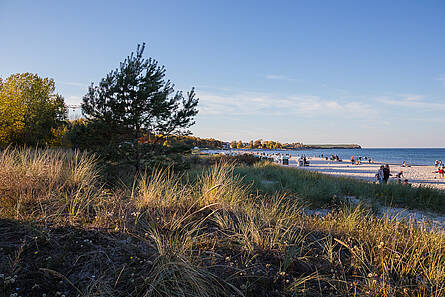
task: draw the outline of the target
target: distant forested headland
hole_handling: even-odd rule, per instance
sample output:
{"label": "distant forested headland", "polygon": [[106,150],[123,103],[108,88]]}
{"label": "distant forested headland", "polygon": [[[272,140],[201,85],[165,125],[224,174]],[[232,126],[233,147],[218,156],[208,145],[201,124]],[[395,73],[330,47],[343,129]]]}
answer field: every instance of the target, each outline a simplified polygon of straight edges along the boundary
{"label": "distant forested headland", "polygon": [[361,146],[357,144],[313,144],[315,145],[310,144],[308,145],[304,145],[304,148],[313,149],[361,149]]}

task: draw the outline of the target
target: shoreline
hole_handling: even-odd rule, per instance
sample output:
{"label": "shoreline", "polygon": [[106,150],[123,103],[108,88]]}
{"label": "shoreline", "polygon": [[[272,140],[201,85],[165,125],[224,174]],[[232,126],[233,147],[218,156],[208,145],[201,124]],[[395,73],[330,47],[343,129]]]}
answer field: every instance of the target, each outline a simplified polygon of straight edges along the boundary
{"label": "shoreline", "polygon": [[[263,155],[271,157],[276,157],[282,155],[290,155],[293,157],[301,155],[305,155],[308,157],[320,157],[323,153],[324,156],[337,155],[345,162],[351,159],[351,155],[355,157],[361,156],[371,158],[376,163],[387,163],[391,165],[396,166],[400,164],[405,160],[408,165],[415,166],[427,166],[434,165],[434,160],[445,160],[445,148],[428,148],[426,152],[418,151],[418,149],[407,148],[397,149],[387,149],[373,148],[369,149],[365,148],[357,149],[308,149],[300,148],[298,149],[241,149],[211,150],[205,150],[203,151],[211,154],[215,153],[234,154],[241,154],[248,153],[258,155]],[[395,150],[394,152],[390,150]]]}

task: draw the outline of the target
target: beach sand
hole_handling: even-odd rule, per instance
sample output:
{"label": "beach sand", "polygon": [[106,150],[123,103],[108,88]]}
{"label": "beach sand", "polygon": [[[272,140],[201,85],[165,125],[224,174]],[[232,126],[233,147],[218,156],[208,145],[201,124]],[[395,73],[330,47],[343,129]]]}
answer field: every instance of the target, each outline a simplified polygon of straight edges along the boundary
{"label": "beach sand", "polygon": [[[310,162],[310,166],[298,167],[302,169],[316,171],[321,173],[361,179],[373,182],[376,182],[376,177],[375,176],[379,168],[382,163],[373,163],[363,162],[359,165],[352,165],[350,161],[337,162],[314,157],[308,159]],[[438,170],[433,166],[418,166],[402,167],[396,164],[389,164],[392,176],[388,182],[397,183],[395,175],[401,171],[403,171],[402,182],[405,177],[412,186],[422,186],[445,190],[445,178],[439,178],[437,173],[434,172]],[[297,157],[292,157],[289,162],[289,167],[297,167]]]}

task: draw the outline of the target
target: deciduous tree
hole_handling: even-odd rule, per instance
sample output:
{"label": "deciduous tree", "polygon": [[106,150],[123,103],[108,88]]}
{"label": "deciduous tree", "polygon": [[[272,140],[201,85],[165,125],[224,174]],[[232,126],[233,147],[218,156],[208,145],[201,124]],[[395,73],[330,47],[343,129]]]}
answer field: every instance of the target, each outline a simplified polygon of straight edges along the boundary
{"label": "deciduous tree", "polygon": [[254,143],[254,148],[261,148],[262,146],[262,139],[257,139],[259,140],[255,140]]}
{"label": "deciduous tree", "polygon": [[5,80],[0,79],[0,142],[2,145],[13,144],[42,145],[54,142],[57,133],[55,133],[66,120],[66,110],[63,97],[55,93],[55,84],[53,79],[39,77],[37,74],[26,73],[22,74],[14,74],[10,76]]}

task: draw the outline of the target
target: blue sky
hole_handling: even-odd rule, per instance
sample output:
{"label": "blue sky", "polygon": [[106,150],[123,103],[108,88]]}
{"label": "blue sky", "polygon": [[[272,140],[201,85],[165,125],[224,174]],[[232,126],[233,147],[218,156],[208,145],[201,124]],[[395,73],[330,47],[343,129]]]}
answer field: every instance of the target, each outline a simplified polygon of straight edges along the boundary
{"label": "blue sky", "polygon": [[14,73],[31,72],[55,79],[57,90],[71,104],[79,103],[89,84],[100,80],[142,42],[147,42],[146,54],[156,59],[167,68],[167,77],[173,81],[178,89],[186,91],[195,85],[200,101],[200,112],[192,129],[196,136],[218,138],[224,140],[240,139],[246,141],[260,138],[284,142],[325,143],[358,143],[366,147],[445,147],[445,1],[174,1],[18,1],[0,0],[0,25],[2,29],[0,52],[0,78]]}

